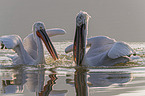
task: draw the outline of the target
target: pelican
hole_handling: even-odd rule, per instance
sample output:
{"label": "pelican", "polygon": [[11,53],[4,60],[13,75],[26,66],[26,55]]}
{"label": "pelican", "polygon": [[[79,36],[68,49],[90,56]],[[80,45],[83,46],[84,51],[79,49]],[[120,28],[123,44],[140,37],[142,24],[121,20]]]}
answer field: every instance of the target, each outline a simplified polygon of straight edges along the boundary
{"label": "pelican", "polygon": [[[88,27],[88,21],[90,17],[87,13],[88,12],[80,11],[77,16],[76,19],[76,28],[74,40],[74,44],[70,45],[71,46],[66,47],[65,52],[68,53],[72,51],[73,51],[73,55],[74,61],[77,65],[78,66],[110,66],[114,65],[118,63],[125,63],[132,59],[129,57],[133,54],[135,54],[134,50],[124,42],[117,42],[117,41],[106,36],[98,36],[87,39]],[[86,47],[90,47],[90,48],[86,54]]]}
{"label": "pelican", "polygon": [[45,63],[44,55],[44,51],[42,41],[43,41],[46,48],[49,52],[55,61],[58,57],[54,47],[53,46],[49,37],[57,35],[61,35],[65,34],[65,30],[59,28],[49,29],[45,30],[45,26],[43,22],[37,21],[39,22],[35,22],[32,27],[32,33],[25,37],[23,41],[22,40],[19,35],[11,35],[1,36],[0,39],[0,43],[2,46],[1,50],[2,49],[5,47],[8,49],[13,49],[17,54],[15,56],[11,56],[14,65],[17,64],[28,64],[30,65],[41,64]]}

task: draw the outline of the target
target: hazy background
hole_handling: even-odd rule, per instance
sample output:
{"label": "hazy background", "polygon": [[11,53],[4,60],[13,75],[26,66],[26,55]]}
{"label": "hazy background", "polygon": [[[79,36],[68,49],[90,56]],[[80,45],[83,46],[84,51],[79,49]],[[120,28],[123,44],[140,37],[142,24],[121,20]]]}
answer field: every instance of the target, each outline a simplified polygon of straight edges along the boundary
{"label": "hazy background", "polygon": [[73,40],[74,33],[75,29],[75,18],[77,13],[81,10],[87,11],[90,16],[91,14],[91,18],[89,22],[89,32],[88,37],[100,35],[106,35],[110,37],[120,41],[145,41],[145,0],[0,0],[0,36],[9,34],[17,34],[21,36],[23,38],[28,35],[31,31],[32,24],[37,21],[41,21],[45,23],[47,29],[48,28],[53,28],[57,27],[65,29],[68,33],[63,36],[58,36],[54,38],[53,36],[52,40],[55,41],[64,41]]}

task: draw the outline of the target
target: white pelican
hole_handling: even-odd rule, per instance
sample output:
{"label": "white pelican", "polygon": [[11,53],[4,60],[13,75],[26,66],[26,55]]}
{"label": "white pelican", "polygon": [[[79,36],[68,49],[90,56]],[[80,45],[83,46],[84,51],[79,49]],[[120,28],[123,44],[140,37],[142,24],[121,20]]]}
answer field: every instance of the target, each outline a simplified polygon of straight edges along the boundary
{"label": "white pelican", "polygon": [[57,53],[56,52],[49,38],[50,37],[52,36],[65,34],[65,30],[57,28],[51,29],[47,29],[45,32],[45,25],[41,22],[36,22],[32,27],[32,31],[34,32],[30,34],[26,37],[25,37],[23,41],[22,40],[18,35],[8,35],[0,37],[0,42],[2,46],[2,50],[4,46],[9,49],[12,49],[18,54],[13,57],[11,57],[13,61],[13,64],[30,64],[28,65],[40,64],[45,63],[44,55],[44,51],[43,47],[42,42],[43,41],[47,49],[53,58],[54,60],[58,59]]}
{"label": "white pelican", "polygon": [[[65,50],[66,53],[73,51],[73,55],[75,63],[79,66],[110,66],[119,63],[125,63],[129,61],[130,59],[129,55],[134,54],[134,52],[131,47],[130,47],[124,42],[118,42],[113,39],[110,38],[106,36],[97,36],[92,38],[86,39],[87,37],[86,38],[88,31],[88,21],[90,16],[85,12],[82,11],[77,15],[76,20],[76,30],[74,40],[74,44],[67,47]],[[90,48],[86,54],[86,47],[90,47]]]}

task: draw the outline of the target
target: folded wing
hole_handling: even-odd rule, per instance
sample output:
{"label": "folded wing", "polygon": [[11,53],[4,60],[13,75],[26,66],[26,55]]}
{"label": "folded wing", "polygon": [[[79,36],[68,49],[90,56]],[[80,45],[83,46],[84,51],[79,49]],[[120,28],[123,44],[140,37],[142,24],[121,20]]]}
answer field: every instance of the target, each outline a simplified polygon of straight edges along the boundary
{"label": "folded wing", "polygon": [[120,57],[130,55],[134,53],[132,48],[129,46],[124,42],[118,42],[114,43],[114,44],[110,50],[109,50],[108,54],[109,58],[115,59]]}

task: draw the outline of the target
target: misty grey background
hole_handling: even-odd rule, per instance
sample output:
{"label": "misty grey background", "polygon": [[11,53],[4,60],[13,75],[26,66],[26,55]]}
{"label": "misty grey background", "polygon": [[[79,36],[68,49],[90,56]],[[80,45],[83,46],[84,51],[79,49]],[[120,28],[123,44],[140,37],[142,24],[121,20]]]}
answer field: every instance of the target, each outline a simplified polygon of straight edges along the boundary
{"label": "misty grey background", "polygon": [[77,13],[81,10],[88,12],[89,15],[91,15],[91,18],[89,22],[89,32],[88,37],[96,36],[101,35],[105,35],[120,41],[145,41],[145,0],[0,0],[0,36],[5,35],[15,34],[19,35],[23,38],[28,35],[31,31],[32,27],[32,24],[37,21],[41,21],[45,23],[47,29],[48,28],[61,28],[65,29],[67,33],[63,36],[59,36],[55,37],[52,38],[53,41],[66,41],[73,40],[74,36],[75,26],[75,18]]}

